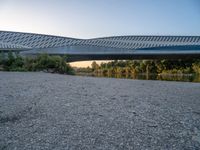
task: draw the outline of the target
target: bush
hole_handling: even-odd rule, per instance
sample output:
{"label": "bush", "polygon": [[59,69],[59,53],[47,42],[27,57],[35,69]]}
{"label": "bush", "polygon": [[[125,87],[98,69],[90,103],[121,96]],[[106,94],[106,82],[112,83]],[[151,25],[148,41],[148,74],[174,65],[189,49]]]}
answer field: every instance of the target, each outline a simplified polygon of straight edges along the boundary
{"label": "bush", "polygon": [[137,74],[144,73],[149,74],[147,73],[156,74],[192,74],[196,73],[200,74],[200,60],[196,59],[172,60],[168,60],[165,59],[161,60],[139,60],[117,61],[113,61],[105,63],[101,63],[97,69],[94,66],[95,63],[93,63],[93,67],[92,68],[94,73],[103,71],[104,69],[108,69],[112,70],[113,74]]}
{"label": "bush", "polygon": [[3,54],[2,56],[1,54],[0,61],[1,65],[2,65],[4,70],[7,71],[43,71],[55,73],[68,74],[74,74],[73,68],[68,64],[65,62],[65,58],[58,56],[50,56],[46,54],[42,54],[33,58],[24,58],[16,54],[16,56],[12,55],[14,54],[10,52],[8,54],[8,58],[6,59],[2,59]]}
{"label": "bush", "polygon": [[1,50],[0,57],[0,65],[3,65],[5,62],[5,55]]}
{"label": "bush", "polygon": [[200,74],[200,61],[196,62],[192,64],[192,69],[193,69],[195,73]]}

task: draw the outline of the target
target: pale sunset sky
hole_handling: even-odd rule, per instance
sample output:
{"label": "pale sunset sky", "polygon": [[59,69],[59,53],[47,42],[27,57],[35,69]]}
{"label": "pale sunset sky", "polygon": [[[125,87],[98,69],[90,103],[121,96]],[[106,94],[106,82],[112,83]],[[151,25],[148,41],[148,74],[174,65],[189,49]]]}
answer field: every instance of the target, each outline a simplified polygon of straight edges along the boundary
{"label": "pale sunset sky", "polygon": [[[27,32],[62,36],[78,38],[91,38],[121,35],[200,35],[200,0],[0,0],[0,30]],[[74,63],[73,65],[84,66],[88,66],[91,62]]]}

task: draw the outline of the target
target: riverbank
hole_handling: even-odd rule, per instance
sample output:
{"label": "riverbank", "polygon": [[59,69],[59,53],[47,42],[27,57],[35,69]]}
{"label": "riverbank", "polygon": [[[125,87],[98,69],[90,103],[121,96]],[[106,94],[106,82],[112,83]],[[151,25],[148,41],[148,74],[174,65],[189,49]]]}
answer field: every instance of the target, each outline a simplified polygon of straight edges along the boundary
{"label": "riverbank", "polygon": [[189,82],[200,82],[200,75],[198,74],[144,74],[146,73],[134,74],[103,74],[84,72],[76,72],[76,75],[79,76],[97,77],[110,78],[115,78],[128,79],[149,80],[153,80],[168,81],[172,81]]}
{"label": "riverbank", "polygon": [[75,149],[196,149],[200,148],[200,130],[199,126],[200,122],[200,83],[195,83],[179,82],[131,80],[125,79],[103,78],[98,78],[74,76],[44,73],[30,72],[25,73],[21,72],[0,72],[0,149]]}

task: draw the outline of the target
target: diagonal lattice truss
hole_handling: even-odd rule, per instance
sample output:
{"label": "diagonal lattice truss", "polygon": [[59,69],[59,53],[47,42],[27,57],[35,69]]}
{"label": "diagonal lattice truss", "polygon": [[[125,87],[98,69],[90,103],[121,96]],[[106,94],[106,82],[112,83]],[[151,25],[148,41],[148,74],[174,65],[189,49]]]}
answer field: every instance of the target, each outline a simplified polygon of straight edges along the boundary
{"label": "diagonal lattice truss", "polygon": [[134,50],[143,49],[162,48],[169,47],[174,48],[172,47],[189,46],[200,46],[200,36],[118,36],[101,38],[89,39],[78,39],[63,37],[47,35],[36,34],[28,33],[12,32],[4,31],[0,31],[0,49],[3,50],[11,50],[15,49],[22,50],[34,49],[41,48],[39,49],[46,48],[56,48],[61,47],[78,46],[97,47],[106,48],[123,49]]}

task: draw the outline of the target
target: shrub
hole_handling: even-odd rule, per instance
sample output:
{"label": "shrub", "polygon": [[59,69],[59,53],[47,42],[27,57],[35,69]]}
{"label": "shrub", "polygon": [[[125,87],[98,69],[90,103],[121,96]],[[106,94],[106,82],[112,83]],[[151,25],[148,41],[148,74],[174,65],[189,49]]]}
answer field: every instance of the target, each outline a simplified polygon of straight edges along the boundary
{"label": "shrub", "polygon": [[[33,58],[24,58],[20,56],[17,53],[14,57],[13,53],[9,52],[8,55],[7,59],[3,59],[3,55],[1,55],[0,59],[0,63],[3,67],[4,70],[9,71],[45,71],[55,73],[70,74],[74,74],[73,68],[68,64],[65,62],[65,58],[58,56],[50,56],[46,54],[42,54],[37,56]],[[4,61],[6,62],[3,62]]]}
{"label": "shrub", "polygon": [[192,69],[193,69],[195,73],[200,74],[200,61],[198,62],[196,62],[192,64]]}

